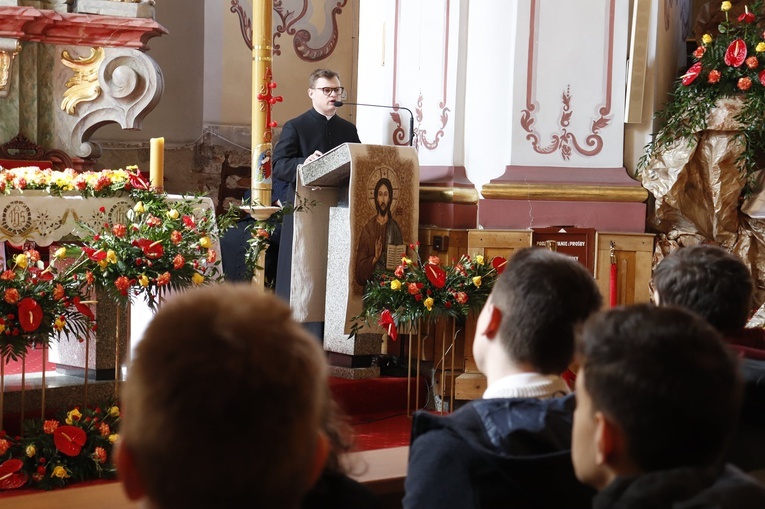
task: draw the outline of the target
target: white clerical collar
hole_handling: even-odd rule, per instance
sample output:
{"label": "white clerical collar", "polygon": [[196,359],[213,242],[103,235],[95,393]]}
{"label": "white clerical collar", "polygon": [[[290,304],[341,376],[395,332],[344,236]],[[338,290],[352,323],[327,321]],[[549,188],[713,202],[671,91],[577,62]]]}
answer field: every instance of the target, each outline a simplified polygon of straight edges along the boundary
{"label": "white clerical collar", "polygon": [[541,399],[565,395],[571,392],[567,384],[560,376],[554,375],[544,375],[537,373],[520,373],[503,377],[490,385],[483,394],[483,399],[502,398],[528,398],[532,397]]}

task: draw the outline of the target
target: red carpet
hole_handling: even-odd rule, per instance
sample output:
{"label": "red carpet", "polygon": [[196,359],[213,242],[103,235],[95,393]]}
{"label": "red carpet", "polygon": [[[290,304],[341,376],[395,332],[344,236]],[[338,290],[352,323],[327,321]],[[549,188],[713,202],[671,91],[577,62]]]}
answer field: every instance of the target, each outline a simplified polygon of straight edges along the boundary
{"label": "red carpet", "polygon": [[[43,349],[41,348],[29,348],[25,360],[26,374],[38,373],[42,373]],[[22,367],[24,364],[21,359],[14,361],[9,358],[5,366],[4,373],[6,375],[18,375],[22,373]],[[56,364],[46,360],[45,367],[45,372],[56,372]]]}
{"label": "red carpet", "polygon": [[[339,405],[349,416],[355,432],[357,450],[371,450],[409,445],[411,426],[411,420],[407,415],[407,378],[389,377],[380,377],[371,379],[353,380],[337,378],[330,378],[330,388]],[[424,406],[427,401],[427,389],[424,378],[420,378],[418,385],[412,377],[410,389],[412,395],[410,404],[413,410],[415,403],[415,389],[419,389],[419,406]]]}

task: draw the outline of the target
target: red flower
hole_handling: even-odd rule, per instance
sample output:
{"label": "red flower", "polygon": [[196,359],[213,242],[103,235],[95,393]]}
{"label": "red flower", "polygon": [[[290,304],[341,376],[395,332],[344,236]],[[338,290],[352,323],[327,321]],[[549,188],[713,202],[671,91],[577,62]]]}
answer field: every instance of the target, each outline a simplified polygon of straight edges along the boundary
{"label": "red flower", "polygon": [[149,184],[139,171],[136,171],[136,173],[129,173],[129,185],[135,189],[144,190],[149,190]]}
{"label": "red flower", "polygon": [[23,461],[19,459],[14,458],[6,461],[0,464],[0,490],[15,489],[25,485],[28,480],[28,474],[22,470],[23,468]]}
{"label": "red flower", "polygon": [[182,234],[176,230],[175,229],[172,233],[171,231],[170,239],[172,243],[177,245],[178,244],[182,241]]}
{"label": "red flower", "polygon": [[748,23],[752,23],[755,21],[755,17],[754,13],[748,11],[748,8],[746,8],[744,13],[743,13],[737,17],[739,18],[737,18],[739,22]]}
{"label": "red flower", "polygon": [[185,261],[184,257],[180,254],[178,254],[174,257],[173,262],[173,266],[176,270],[180,269],[184,266],[185,262]]}
{"label": "red flower", "polygon": [[701,59],[704,54],[706,50],[706,48],[702,46],[700,46],[693,52],[693,56],[697,59]]}
{"label": "red flower", "polygon": [[74,426],[59,426],[53,433],[54,443],[57,450],[66,455],[73,457],[79,455],[82,448],[85,445],[87,438],[86,432],[81,428]]}
{"label": "red flower", "polygon": [[76,309],[83,315],[87,317],[91,320],[95,320],[95,316],[94,314],[88,305],[81,303],[80,296],[73,298],[73,303]]}
{"label": "red flower", "polygon": [[130,288],[130,280],[125,276],[121,276],[116,279],[114,283],[116,288],[120,291],[121,295],[126,296],[129,288]]}
{"label": "red flower", "polygon": [[752,86],[752,82],[751,78],[747,77],[743,77],[738,80],[737,84],[737,88],[738,88],[743,91],[749,90]]}
{"label": "red flower", "polygon": [[26,332],[31,332],[36,330],[40,327],[43,317],[43,312],[42,308],[38,302],[31,298],[28,297],[21,300],[18,305],[19,323],[22,329]]}
{"label": "red flower", "polygon": [[379,324],[386,329],[386,333],[389,337],[395,341],[398,337],[397,330],[396,326],[390,311],[386,309],[381,314]]}
{"label": "red flower", "polygon": [[18,302],[20,298],[19,291],[15,288],[7,288],[4,293],[4,299],[6,303],[10,304],[14,304]]}
{"label": "red flower", "polygon": [[90,260],[98,262],[106,259],[107,253],[101,249],[96,250],[96,249],[87,246],[83,246],[83,250],[86,254]]}
{"label": "red flower", "polygon": [[752,57],[748,57],[745,61],[746,66],[750,69],[754,69],[758,67],[759,66],[759,62],[756,56],[750,56]]}
{"label": "red flower", "polygon": [[256,233],[256,235],[257,237],[261,237],[267,239],[271,236],[270,235],[267,230],[260,228],[259,228]]}
{"label": "red flower", "polygon": [[95,191],[100,191],[104,189],[105,188],[110,186],[112,182],[110,178],[106,175],[103,175],[99,176],[96,182],[93,187]]}
{"label": "red flower", "polygon": [[745,42],[741,39],[734,39],[729,46],[726,51],[724,59],[725,64],[734,67],[741,67],[747,56],[747,47]]}
{"label": "red flower", "polygon": [[425,272],[428,279],[436,288],[443,288],[445,284],[446,278],[446,274],[444,270],[439,266],[430,264],[427,264],[425,268]]}
{"label": "red flower", "polygon": [[409,294],[414,295],[418,294],[419,290],[416,283],[408,283],[407,286],[407,290]]}
{"label": "red flower", "polygon": [[682,77],[682,84],[686,86],[690,85],[697,78],[701,71],[702,67],[701,62],[697,62],[691,66],[688,70]]}
{"label": "red flower", "polygon": [[121,238],[125,236],[127,232],[126,229],[126,225],[117,223],[113,225],[112,230],[112,232],[116,238]]}
{"label": "red flower", "polygon": [[507,262],[507,260],[503,257],[499,256],[492,258],[492,267],[496,270],[498,274],[502,274],[505,269]]}
{"label": "red flower", "polygon": [[211,264],[215,262],[217,258],[217,254],[215,250],[211,249],[208,249],[206,258],[207,262]]}
{"label": "red flower", "polygon": [[27,254],[29,258],[32,263],[35,263],[40,260],[40,253],[36,250],[32,249],[25,251],[25,254]]}
{"label": "red flower", "polygon": [[183,215],[182,218],[183,224],[189,229],[193,229],[196,225],[194,220],[193,217],[187,216],[189,215]]}
{"label": "red flower", "polygon": [[158,217],[151,215],[147,218],[146,222],[147,226],[152,227],[156,227],[161,226],[162,222]]}
{"label": "red flower", "polygon": [[404,266],[402,265],[400,265],[395,269],[394,274],[396,277],[401,278],[404,276]]}
{"label": "red flower", "polygon": [[12,270],[4,270],[0,276],[0,280],[6,280],[6,281],[15,279],[16,275],[16,273]]}
{"label": "red flower", "polygon": [[708,83],[713,84],[717,83],[720,81],[721,77],[721,72],[715,69],[715,70],[710,71],[708,75]]}
{"label": "red flower", "polygon": [[164,254],[164,249],[160,241],[153,241],[144,238],[132,241],[132,245],[139,247],[143,252],[146,257],[150,259],[157,259],[161,258]]}
{"label": "red flower", "polygon": [[457,292],[455,295],[455,300],[460,304],[464,304],[468,301],[468,297],[466,293],[464,292]]}
{"label": "red flower", "polygon": [[428,263],[431,264],[436,265],[440,265],[440,258],[437,256],[432,255],[428,257]]}
{"label": "red flower", "polygon": [[758,74],[758,79],[761,85],[765,86],[765,69]]}
{"label": "red flower", "polygon": [[157,282],[157,286],[163,286],[169,284],[171,277],[171,276],[169,272],[165,272],[157,277],[156,282]]}
{"label": "red flower", "polygon": [[53,292],[53,296],[54,300],[58,301],[64,298],[65,294],[65,290],[63,286],[59,283],[57,283],[54,288]]}

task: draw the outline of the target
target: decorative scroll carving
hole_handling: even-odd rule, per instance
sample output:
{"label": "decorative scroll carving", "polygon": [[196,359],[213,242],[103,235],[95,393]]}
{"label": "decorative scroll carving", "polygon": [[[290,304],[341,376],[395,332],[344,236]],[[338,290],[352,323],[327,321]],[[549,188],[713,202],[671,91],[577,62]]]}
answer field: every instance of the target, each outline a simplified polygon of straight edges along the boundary
{"label": "decorative scroll carving", "polygon": [[10,90],[12,71],[12,67],[15,56],[20,51],[21,47],[19,41],[14,39],[8,39],[2,38],[0,41],[0,97],[6,97]]}
{"label": "decorative scroll carving", "polygon": [[164,84],[162,73],[156,62],[147,55],[139,51],[125,48],[106,48],[104,58],[98,72],[98,82],[102,92],[95,100],[81,103],[76,116],[63,115],[63,121],[70,130],[57,130],[72,133],[68,139],[63,139],[59,145],[67,145],[68,151],[80,157],[99,157],[101,148],[96,144],[89,141],[96,129],[109,123],[118,123],[122,129],[140,129],[145,116],[156,107],[162,95]]}
{"label": "decorative scroll carving", "polygon": [[[438,147],[440,140],[445,134],[444,130],[449,120],[448,113],[451,110],[445,105],[445,101],[443,101],[438,104],[441,109],[441,113],[440,117],[441,125],[432,141],[427,139],[427,130],[419,128],[416,131],[416,143],[419,148],[420,143],[427,149],[432,151]],[[421,92],[418,97],[417,105],[416,109],[417,113],[417,121],[419,127],[422,124],[423,116],[423,96]]]}
{"label": "decorative scroll carving", "polygon": [[612,79],[611,70],[614,42],[614,20],[615,0],[611,0],[609,5],[608,50],[607,68],[604,72],[604,78],[603,89],[606,96],[604,103],[598,109],[598,118],[592,121],[590,131],[584,141],[589,150],[580,145],[576,136],[568,130],[572,116],[570,91],[568,85],[561,97],[563,105],[560,117],[559,124],[561,131],[550,135],[550,143],[545,146],[540,146],[540,136],[535,127],[536,120],[535,115],[538,103],[535,98],[536,86],[537,81],[535,77],[536,69],[534,65],[537,60],[536,54],[537,50],[536,35],[538,28],[537,0],[531,0],[530,31],[529,39],[530,43],[527,64],[526,101],[526,108],[521,111],[520,125],[527,133],[526,140],[530,141],[534,151],[539,154],[550,154],[558,150],[564,160],[569,160],[572,154],[572,146],[581,155],[589,157],[599,154],[603,147],[603,140],[599,132],[611,124],[612,90]]}
{"label": "decorative scroll carving", "polygon": [[64,98],[61,105],[61,109],[70,115],[74,115],[78,104],[82,102],[93,101],[100,95],[101,91],[98,81],[98,70],[103,60],[105,54],[103,48],[91,48],[91,52],[89,56],[77,58],[71,56],[67,50],[63,51],[61,62],[67,67],[74,71],[74,75],[67,80],[65,85],[67,89],[64,93]]}
{"label": "decorative scroll carving", "polygon": [[606,116],[609,112],[607,107],[603,106],[599,110],[600,117],[592,122],[590,133],[585,139],[585,144],[592,149],[588,150],[579,144],[575,134],[568,131],[570,120],[573,114],[571,107],[571,96],[568,86],[562,97],[562,109],[559,124],[562,129],[560,133],[551,135],[551,141],[549,145],[541,147],[538,133],[534,129],[535,119],[533,115],[535,108],[533,104],[529,105],[522,112],[520,123],[522,128],[528,133],[526,139],[531,141],[534,151],[540,154],[549,154],[559,150],[564,160],[569,160],[572,153],[572,144],[579,154],[587,156],[597,155],[603,149],[603,141],[599,134],[600,130],[610,125],[611,118]]}
{"label": "decorative scroll carving", "polygon": [[250,50],[253,51],[253,45],[252,38],[253,34],[252,29],[252,24],[251,20],[244,11],[243,7],[240,5],[238,0],[231,0],[231,4],[230,11],[238,16],[240,26],[240,30],[245,43]]}
{"label": "decorative scroll carving", "polygon": [[338,1],[329,14],[331,18],[331,29],[329,39],[323,45],[316,47],[309,46],[312,36],[310,31],[306,29],[296,30],[295,25],[302,20],[308,11],[309,0],[303,0],[303,5],[300,13],[296,15],[294,10],[289,10],[283,5],[285,0],[274,0],[274,10],[282,21],[276,27],[273,37],[273,52],[275,56],[281,54],[281,47],[276,41],[283,33],[293,36],[293,47],[298,57],[303,61],[314,62],[325,59],[331,55],[336,48],[339,38],[337,18],[342,12],[343,7],[347,5],[347,0]]}

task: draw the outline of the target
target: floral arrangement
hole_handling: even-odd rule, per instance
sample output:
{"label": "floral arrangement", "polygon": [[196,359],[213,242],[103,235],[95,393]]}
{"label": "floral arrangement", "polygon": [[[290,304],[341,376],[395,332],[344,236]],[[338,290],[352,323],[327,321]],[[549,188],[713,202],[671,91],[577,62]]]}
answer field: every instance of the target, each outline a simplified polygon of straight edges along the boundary
{"label": "floral arrangement", "polygon": [[463,255],[451,265],[444,266],[438,256],[429,256],[425,264],[419,258],[419,243],[409,245],[415,259],[404,257],[395,271],[376,271],[372,279],[365,288],[362,314],[353,318],[352,335],[356,335],[364,324],[369,325],[369,318],[376,318],[391,339],[397,339],[399,327],[403,324],[410,325],[422,320],[433,320],[446,315],[463,322],[471,311],[479,311],[485,303],[498,276],[503,272],[507,260],[500,256],[487,261],[481,254],[474,257]]}
{"label": "floral arrangement", "polygon": [[108,405],[105,410],[100,407],[93,409],[76,407],[55,419],[24,421],[24,437],[11,437],[0,431],[0,491],[25,487],[48,489],[64,487],[71,482],[102,478],[114,478],[116,474],[112,459],[113,447],[118,438],[117,434],[120,418],[119,406]]}
{"label": "floral arrangement", "polygon": [[729,15],[732,5],[730,1],[722,1],[721,7],[726,19],[718,25],[718,35],[704,34],[701,43],[692,54],[694,64],[676,81],[671,100],[655,117],[663,124],[652,142],[647,145],[646,152],[638,164],[639,169],[645,167],[657,152],[666,148],[679,139],[691,140],[694,134],[705,127],[707,115],[719,99],[727,97],[739,97],[743,98],[741,110],[734,119],[742,125],[741,134],[745,149],[737,162],[741,170],[746,173],[750,184],[753,173],[757,170],[756,157],[765,147],[765,23],[762,18],[763,0],[754,0],[738,17]]}
{"label": "floral arrangement", "polygon": [[93,280],[85,268],[85,259],[81,258],[59,269],[57,261],[65,257],[65,249],[58,250],[54,262],[45,267],[38,251],[32,249],[17,255],[11,260],[8,268],[0,273],[0,340],[0,359],[11,358],[15,360],[25,355],[28,346],[36,342],[48,342],[51,337],[59,337],[74,334],[81,336],[96,327],[95,317],[83,295],[88,293]]}
{"label": "floral arrangement", "polygon": [[[310,200],[302,199],[299,195],[295,195],[295,204],[288,203],[282,207],[268,218],[264,220],[256,220],[246,228],[253,235],[247,242],[248,246],[245,253],[246,279],[252,279],[257,270],[263,270],[263,267],[258,266],[258,259],[260,255],[271,243],[271,238],[277,227],[282,224],[286,215],[307,211],[316,206],[318,202],[314,200]],[[273,287],[273,282],[266,281],[266,283]]]}
{"label": "floral arrangement", "polygon": [[222,216],[215,218],[213,208],[204,208],[199,197],[174,201],[165,194],[148,190],[148,183],[138,178],[129,192],[136,205],[127,214],[128,224],[103,222],[101,229],[93,229],[81,222],[83,246],[69,245],[66,249],[81,250],[91,263],[96,285],[103,288],[115,301],[125,303],[137,296],[142,296],[151,309],[156,309],[160,298],[168,291],[221,280],[223,275],[214,245],[218,241],[219,233],[229,228],[235,220],[237,212],[232,209]]}
{"label": "floral arrangement", "polygon": [[146,181],[141,175],[137,166],[129,166],[125,169],[79,172],[72,169],[61,171],[36,167],[22,167],[10,169],[1,169],[0,174],[0,193],[7,193],[11,191],[43,190],[53,195],[58,195],[71,192],[78,192],[84,196],[104,197],[130,191],[134,189],[149,189]]}

